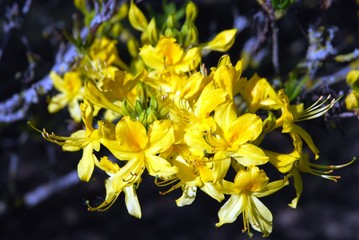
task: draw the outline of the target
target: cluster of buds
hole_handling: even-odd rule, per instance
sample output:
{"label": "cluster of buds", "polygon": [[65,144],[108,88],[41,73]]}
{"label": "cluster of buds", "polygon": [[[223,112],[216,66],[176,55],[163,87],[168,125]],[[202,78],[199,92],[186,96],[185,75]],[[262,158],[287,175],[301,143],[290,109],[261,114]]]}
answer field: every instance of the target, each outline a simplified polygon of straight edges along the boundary
{"label": "cluster of buds", "polygon": [[[136,191],[140,186],[143,174],[152,176],[156,185],[162,188],[161,195],[178,189],[182,191],[182,196],[175,201],[181,207],[192,203],[199,189],[218,202],[225,202],[219,210],[217,227],[235,221],[240,214],[243,218],[243,231],[252,236],[251,228],[268,236],[272,231],[272,213],[258,198],[274,194],[289,183],[289,179],[294,178],[295,197],[289,205],[295,209],[303,189],[301,173],[309,173],[335,181],[340,177],[331,175],[332,170],[349,165],[326,166],[313,163],[310,158],[319,159],[319,152],[309,133],[299,126],[297,122],[322,116],[336,103],[336,99],[321,98],[310,107],[304,108],[303,103],[291,105],[284,90],[275,90],[265,78],[254,75],[248,79],[242,76],[243,60],[232,63],[229,55],[223,55],[219,60],[217,66],[206,69],[202,63],[203,52],[214,51],[225,52],[234,44],[236,29],[225,30],[206,43],[198,43],[198,32],[194,23],[197,15],[197,6],[189,1],[185,8],[185,22],[181,25],[174,14],[168,16],[162,27],[158,27],[154,18],[149,21],[132,1],[129,6],[125,4],[118,13],[127,13],[132,27],[141,33],[139,39],[127,35],[128,49],[132,60],[128,65],[120,57],[116,41],[100,32],[86,51],[82,59],[74,65],[73,69],[62,76],[52,72],[50,77],[59,93],[51,98],[48,106],[49,112],[55,112],[67,106],[73,120],[82,124],[84,128],[64,137],[42,130],[43,138],[62,146],[63,151],[84,151],[77,167],[79,178],[84,181],[91,180],[95,167],[107,173],[108,177],[105,182],[106,198],[97,207],[88,202],[88,209],[102,211],[108,209],[123,192],[125,196],[125,201],[129,214],[141,218],[141,210]],[[278,152],[263,148],[262,143],[274,130],[290,137],[292,141],[292,148]],[[264,169],[264,165],[272,165],[281,175],[281,179],[269,179]],[[114,22],[112,28],[121,29],[118,34],[126,34],[125,30],[118,26],[118,22]],[[99,156],[101,148],[108,149],[109,155]],[[309,147],[310,153],[304,152],[303,145]]]}

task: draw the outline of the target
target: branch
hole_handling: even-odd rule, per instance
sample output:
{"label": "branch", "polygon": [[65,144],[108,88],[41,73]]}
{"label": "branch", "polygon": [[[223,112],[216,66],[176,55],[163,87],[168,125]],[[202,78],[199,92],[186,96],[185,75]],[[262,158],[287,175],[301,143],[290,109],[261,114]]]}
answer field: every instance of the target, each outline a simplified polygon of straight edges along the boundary
{"label": "branch", "polygon": [[[52,195],[77,184],[80,182],[79,178],[77,174],[76,170],[75,170],[53,181],[44,184],[27,193],[20,199],[15,199],[16,202],[20,201],[25,207],[34,207],[52,196]],[[1,216],[7,213],[14,203],[10,202],[9,203],[5,201],[0,201],[0,216]]]}
{"label": "branch", "polygon": [[[50,91],[53,87],[53,84],[48,74],[44,78],[32,85],[27,89],[19,93],[14,94],[13,96],[3,102],[0,103],[0,123],[9,123],[24,119],[31,105],[38,103],[39,100],[38,95],[44,95]],[[119,5],[119,0],[109,0],[102,6],[101,12],[97,13],[93,20],[91,21],[89,29],[85,26],[81,32],[81,37],[84,42],[89,35],[89,34],[94,35],[99,27],[102,23],[109,20],[114,14]],[[63,74],[70,69],[72,64],[80,55],[74,45],[68,43],[65,47],[62,45],[56,55],[55,63],[51,69],[59,74]]]}

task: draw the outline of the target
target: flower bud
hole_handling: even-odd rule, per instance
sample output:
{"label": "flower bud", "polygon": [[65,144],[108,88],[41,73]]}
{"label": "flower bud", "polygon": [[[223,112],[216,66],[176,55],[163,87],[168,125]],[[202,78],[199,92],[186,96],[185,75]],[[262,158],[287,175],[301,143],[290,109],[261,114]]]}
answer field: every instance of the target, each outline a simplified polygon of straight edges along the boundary
{"label": "flower bud", "polygon": [[185,23],[182,28],[181,31],[181,33],[183,41],[184,46],[187,47],[196,43],[198,39],[198,33],[197,29],[194,24],[189,24]]}
{"label": "flower bud", "polygon": [[218,35],[217,33],[216,37],[213,40],[207,43],[203,49],[205,49],[215,51],[224,52],[230,49],[232,46],[234,42],[237,31],[236,29],[231,29],[220,32]]}
{"label": "flower bud", "polygon": [[148,24],[148,22],[146,18],[140,9],[131,1],[131,3],[128,15],[130,23],[135,29],[140,31],[142,32],[146,31]]}
{"label": "flower bud", "polygon": [[157,41],[158,43],[159,36],[159,32],[157,28],[155,19],[153,18],[152,18],[147,28],[147,36],[149,41],[151,45],[156,45]]}
{"label": "flower bud", "polygon": [[196,18],[198,13],[197,6],[191,1],[189,1],[186,7],[186,22],[192,22],[192,23],[194,22]]}
{"label": "flower bud", "polygon": [[127,47],[128,51],[132,58],[133,58],[137,57],[139,53],[138,48],[139,50],[139,45],[136,38],[130,38],[127,43]]}

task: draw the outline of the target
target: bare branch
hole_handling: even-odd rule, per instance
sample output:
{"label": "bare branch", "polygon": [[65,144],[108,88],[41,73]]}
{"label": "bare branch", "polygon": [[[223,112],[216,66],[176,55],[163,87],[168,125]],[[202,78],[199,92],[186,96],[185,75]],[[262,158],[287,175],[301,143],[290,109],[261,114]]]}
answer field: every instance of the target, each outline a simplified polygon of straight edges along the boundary
{"label": "bare branch", "polygon": [[[53,85],[48,74],[44,78],[32,85],[27,89],[19,93],[14,94],[13,96],[3,102],[0,103],[0,123],[8,123],[24,119],[31,105],[39,102],[38,96],[46,94],[52,89]],[[89,35],[93,36],[96,32],[99,26],[104,22],[109,20],[114,14],[119,5],[120,0],[108,0],[103,6],[101,12],[97,13],[90,24],[90,30],[86,27],[81,30],[81,37],[84,42]],[[75,46],[69,43],[65,46],[61,46],[58,52],[53,66],[51,70],[56,72],[62,74],[69,70],[72,64],[80,55]],[[30,4],[31,0],[26,2]]]}

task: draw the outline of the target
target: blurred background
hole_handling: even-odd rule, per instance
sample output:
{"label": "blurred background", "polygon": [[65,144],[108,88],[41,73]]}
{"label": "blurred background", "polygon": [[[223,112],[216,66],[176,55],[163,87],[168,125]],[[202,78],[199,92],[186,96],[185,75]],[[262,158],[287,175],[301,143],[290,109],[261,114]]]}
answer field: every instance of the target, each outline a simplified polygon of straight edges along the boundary
{"label": "blurred background", "polygon": [[[95,204],[103,200],[105,192],[103,183],[106,177],[99,172],[95,172],[95,178],[86,183],[79,182],[75,171],[82,152],[62,152],[60,147],[46,141],[28,125],[28,121],[61,135],[67,135],[71,127],[66,109],[54,115],[47,113],[47,95],[27,110],[25,119],[0,124],[0,239],[80,239],[99,240],[113,238],[126,239],[161,239],[176,240],[209,239],[248,239],[247,235],[243,234],[241,217],[235,222],[216,229],[217,213],[222,205],[200,192],[192,205],[180,208],[175,205],[175,200],[182,194],[178,190],[164,196],[159,195],[159,188],[155,186],[151,177],[144,175],[138,194],[142,209],[142,219],[133,218],[127,212],[122,194],[108,212],[87,212],[86,199]],[[74,19],[82,17],[70,1],[51,0],[21,1],[17,2],[2,0],[0,4],[0,19],[2,26],[0,33],[0,102],[4,102],[12,96],[26,89],[47,75],[54,63],[59,46],[65,41],[63,30],[71,32]],[[343,177],[336,183],[316,176],[303,174],[304,191],[297,208],[293,209],[287,206],[295,195],[294,187],[290,186],[271,196],[262,199],[274,216],[273,233],[266,239],[359,239],[359,165],[355,163],[334,173]],[[306,55],[308,44],[307,28],[311,26],[336,26],[337,30],[332,43],[339,52],[348,53],[359,47],[359,10],[357,1],[303,0],[292,5],[281,19],[276,22],[279,31],[278,36],[280,76],[284,78]],[[196,21],[201,40],[205,41],[216,32],[236,26],[240,31],[230,53],[233,63],[241,57],[247,41],[253,36],[260,37],[266,24],[263,11],[256,1],[212,0],[195,1],[199,8],[199,15]],[[312,136],[320,151],[320,164],[344,164],[359,154],[359,123],[357,117],[342,117],[340,106],[329,112],[325,118],[308,121],[301,124]],[[270,34],[264,34],[265,40],[259,43],[257,55],[262,51],[263,55],[259,64],[251,66],[242,74],[249,77],[255,72],[269,79],[278,77],[273,67]],[[326,86],[309,95],[346,92],[345,80],[332,85]],[[317,72],[318,77],[332,75],[344,66],[328,62]],[[137,4],[143,9],[161,10],[160,1],[141,1]],[[204,59],[207,67],[216,65],[221,53],[212,53]],[[270,140],[280,148],[282,144],[274,135]],[[256,232],[253,239],[261,239],[261,235]],[[173,1],[180,6],[186,1]]]}

